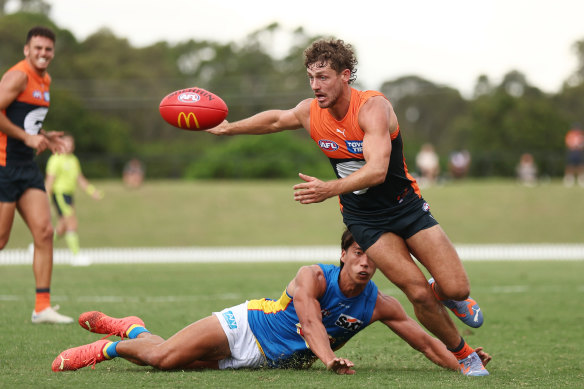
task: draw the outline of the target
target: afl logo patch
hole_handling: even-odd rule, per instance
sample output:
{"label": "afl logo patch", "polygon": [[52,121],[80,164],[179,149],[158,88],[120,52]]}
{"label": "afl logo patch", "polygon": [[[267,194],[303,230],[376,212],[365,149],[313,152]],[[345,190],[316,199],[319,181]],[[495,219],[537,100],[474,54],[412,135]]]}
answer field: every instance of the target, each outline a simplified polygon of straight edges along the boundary
{"label": "afl logo patch", "polygon": [[200,95],[196,93],[190,92],[184,92],[186,93],[182,93],[176,98],[180,101],[186,103],[195,103],[199,101],[200,99]]}
{"label": "afl logo patch", "polygon": [[339,147],[337,143],[333,141],[324,139],[318,141],[318,144],[321,149],[325,151],[334,151],[338,149]]}
{"label": "afl logo patch", "polygon": [[422,204],[422,208],[424,212],[428,212],[430,208],[429,204],[427,202],[424,202],[423,206]]}

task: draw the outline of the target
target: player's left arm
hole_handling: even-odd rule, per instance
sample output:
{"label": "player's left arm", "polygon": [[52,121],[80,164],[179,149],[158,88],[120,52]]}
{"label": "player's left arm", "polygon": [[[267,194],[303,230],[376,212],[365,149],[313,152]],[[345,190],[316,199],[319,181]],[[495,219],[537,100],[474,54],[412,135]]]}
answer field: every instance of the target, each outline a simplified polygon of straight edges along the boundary
{"label": "player's left arm", "polygon": [[78,185],[90,196],[94,199],[96,200],[100,200],[102,199],[104,195],[103,191],[102,191],[98,189],[92,184],[81,174],[78,177]]}
{"label": "player's left arm", "polygon": [[79,165],[79,173],[77,177],[77,182],[78,184],[88,195],[97,200],[101,200],[102,199],[104,195],[102,191],[98,189],[92,184],[89,181],[84,175],[81,170],[81,168]]}
{"label": "player's left arm", "polygon": [[299,173],[299,177],[306,182],[294,186],[294,199],[302,204],[306,204],[322,202],[328,198],[374,186],[383,183],[387,174],[391,150],[391,134],[397,130],[397,118],[389,101],[381,96],[374,96],[365,102],[359,112],[358,122],[364,132],[363,145],[363,155],[366,162],[364,166],[355,172],[343,178],[324,182],[314,177],[309,176]]}
{"label": "player's left arm", "polygon": [[321,307],[318,299],[324,292],[326,288],[326,281],[321,268],[317,265],[302,267],[298,272],[295,278],[290,284],[287,289],[289,294],[293,295],[293,301],[296,312],[298,316],[303,337],[312,352],[324,363],[328,370],[332,370],[338,374],[354,374],[353,363],[347,359],[337,357],[331,347],[329,337],[325,327],[322,322],[322,318]]}
{"label": "player's left arm", "polygon": [[457,360],[441,341],[431,336],[414,320],[408,316],[402,306],[395,298],[382,294],[379,291],[372,319],[372,322],[378,320],[382,322],[405,341],[413,348],[422,353],[430,360],[436,364],[445,368],[458,371],[459,367]]}
{"label": "player's left arm", "polygon": [[[408,343],[411,347],[422,353],[430,360],[436,364],[443,367],[454,370],[459,370],[459,365],[457,360],[441,341],[431,336],[414,320],[408,316],[399,302],[394,298],[378,292],[375,308],[372,317],[371,322],[379,320],[387,326],[395,333]],[[489,354],[484,351],[482,347],[477,347],[475,350],[480,358],[485,367],[492,358]]]}

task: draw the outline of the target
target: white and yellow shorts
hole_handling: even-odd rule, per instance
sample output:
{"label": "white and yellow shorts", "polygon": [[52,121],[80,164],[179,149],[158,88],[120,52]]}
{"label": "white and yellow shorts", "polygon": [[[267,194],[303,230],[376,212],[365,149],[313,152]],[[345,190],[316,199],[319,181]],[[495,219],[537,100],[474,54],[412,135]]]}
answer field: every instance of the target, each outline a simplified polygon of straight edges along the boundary
{"label": "white and yellow shorts", "polygon": [[228,339],[229,346],[231,351],[231,357],[218,361],[219,369],[259,368],[265,365],[266,359],[260,350],[256,339],[249,326],[247,309],[248,301],[230,308],[226,308],[220,312],[212,312],[218,319]]}

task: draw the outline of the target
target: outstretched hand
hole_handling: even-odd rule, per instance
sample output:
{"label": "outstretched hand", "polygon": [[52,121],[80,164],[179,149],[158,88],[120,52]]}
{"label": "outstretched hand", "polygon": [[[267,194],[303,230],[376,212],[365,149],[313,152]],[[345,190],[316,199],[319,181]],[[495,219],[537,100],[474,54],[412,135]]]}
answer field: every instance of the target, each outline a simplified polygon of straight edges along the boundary
{"label": "outstretched hand", "polygon": [[346,374],[351,375],[356,373],[355,370],[351,369],[354,365],[354,363],[347,359],[343,358],[334,358],[326,364],[327,370],[331,370],[337,374],[342,375]]}
{"label": "outstretched hand", "polygon": [[230,123],[226,120],[223,120],[223,122],[216,126],[215,127],[204,130],[206,132],[216,135],[225,135],[225,130],[226,126]]}
{"label": "outstretched hand", "polygon": [[306,182],[297,184],[292,188],[296,191],[294,194],[294,200],[304,204],[319,203],[333,196],[326,186],[326,183],[314,177],[299,173],[300,178]]}
{"label": "outstretched hand", "polygon": [[489,354],[484,351],[483,352],[483,347],[478,347],[474,349],[476,350],[475,351],[481,360],[484,367],[485,367],[492,358]]}

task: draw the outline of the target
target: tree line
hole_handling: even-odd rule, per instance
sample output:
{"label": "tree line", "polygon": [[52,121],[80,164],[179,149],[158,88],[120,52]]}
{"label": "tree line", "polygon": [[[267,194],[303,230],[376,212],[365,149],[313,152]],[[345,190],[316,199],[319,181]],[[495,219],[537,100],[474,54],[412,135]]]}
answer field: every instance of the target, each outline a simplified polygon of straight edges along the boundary
{"label": "tree line", "polygon": [[[2,73],[22,58],[22,49],[26,32],[34,25],[47,25],[57,32],[56,54],[50,70],[53,81],[51,92],[51,108],[45,124],[45,129],[69,131],[76,139],[76,153],[80,158],[87,176],[93,178],[119,177],[126,161],[135,156],[145,162],[148,178],[294,178],[299,171],[322,177],[333,177],[328,161],[303,131],[293,131],[259,137],[251,136],[223,138],[180,130],[166,124],[159,115],[158,104],[165,95],[175,90],[196,86],[212,91],[222,97],[229,106],[228,120],[237,120],[267,109],[291,108],[302,99],[312,96],[303,64],[302,51],[318,36],[310,36],[301,28],[287,32],[275,23],[253,32],[240,42],[221,43],[194,39],[174,44],[162,41],[143,47],[134,47],[125,39],[104,28],[80,41],[71,32],[56,25],[48,16],[47,6],[31,9],[30,3],[45,4],[41,1],[26,1],[28,9],[11,14],[0,14],[0,69]],[[541,174],[561,176],[564,166],[564,137],[571,124],[582,120],[581,103],[584,99],[584,40],[574,44],[579,64],[557,93],[547,94],[531,84],[519,70],[509,71],[499,84],[493,84],[485,75],[478,75],[473,96],[466,98],[456,89],[411,74],[385,82],[378,88],[393,102],[406,144],[406,158],[412,171],[416,153],[424,143],[432,143],[441,157],[441,164],[445,170],[449,152],[465,149],[472,154],[471,175],[476,177],[489,176],[513,176],[520,155],[526,152],[533,154]],[[273,55],[276,33],[290,34],[292,44],[284,56]],[[42,165],[49,156],[42,154],[38,160]]]}

